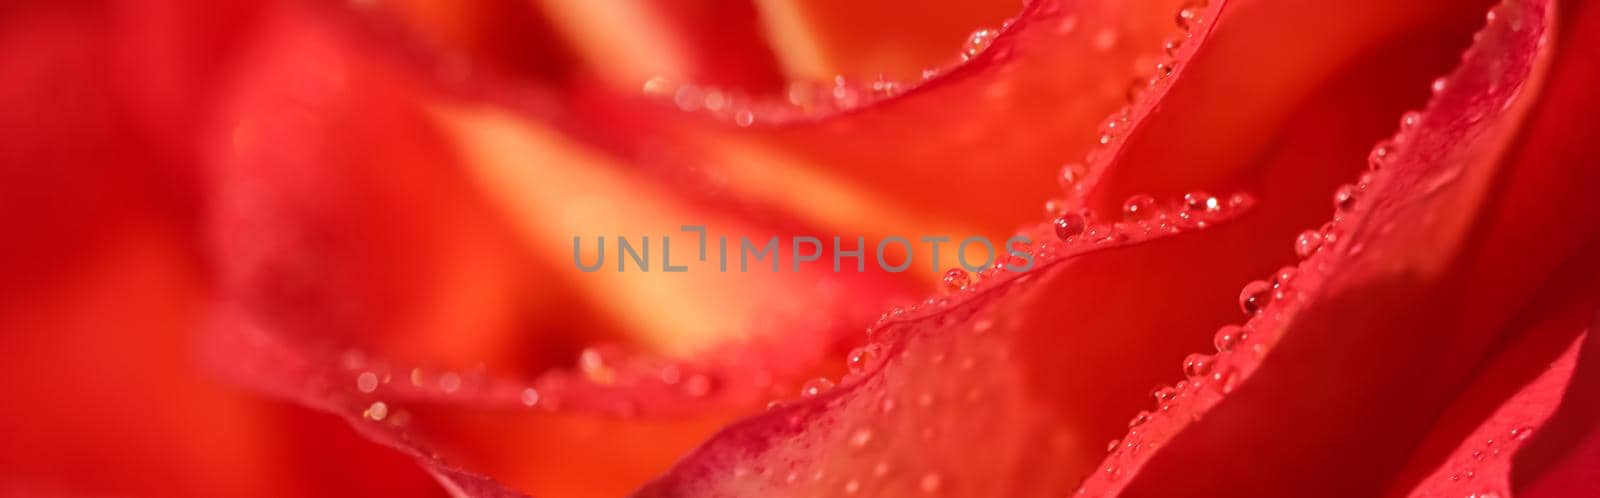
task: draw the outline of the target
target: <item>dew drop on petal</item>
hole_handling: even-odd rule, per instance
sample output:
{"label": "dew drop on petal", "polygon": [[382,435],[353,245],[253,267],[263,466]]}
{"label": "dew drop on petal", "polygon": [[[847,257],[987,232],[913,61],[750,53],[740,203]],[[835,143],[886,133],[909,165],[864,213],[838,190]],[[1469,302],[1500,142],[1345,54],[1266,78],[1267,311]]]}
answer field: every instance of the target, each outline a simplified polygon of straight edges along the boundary
{"label": "dew drop on petal", "polygon": [[1375,145],[1369,154],[1368,160],[1369,168],[1376,171],[1386,165],[1394,153],[1394,143],[1386,140]]}
{"label": "dew drop on petal", "polygon": [[1213,343],[1218,352],[1224,352],[1231,351],[1239,342],[1243,340],[1243,330],[1240,326],[1234,325],[1228,325],[1221,328],[1215,333]]}
{"label": "dew drop on petal", "polygon": [[963,60],[970,60],[985,51],[992,43],[997,33],[995,30],[987,29],[979,29],[970,34],[964,45],[961,53]]}
{"label": "dew drop on petal", "polygon": [[713,387],[711,378],[703,374],[694,374],[684,381],[683,386],[684,391],[688,396],[696,398],[701,398],[709,395]]}
{"label": "dew drop on petal", "polygon": [[1210,374],[1212,365],[1213,357],[1205,354],[1195,353],[1185,358],[1183,366],[1184,372],[1187,377],[1192,379],[1205,377]]}
{"label": "dew drop on petal", "polygon": [[357,377],[356,384],[359,391],[365,393],[371,393],[375,391],[378,386],[379,382],[378,376],[374,373],[369,371],[368,372],[364,372]]}
{"label": "dew drop on petal", "polygon": [[1046,216],[1054,217],[1065,213],[1067,208],[1066,206],[1066,202],[1061,199],[1055,198],[1051,198],[1046,201],[1043,209]]}
{"label": "dew drop on petal", "polygon": [[851,373],[861,373],[870,367],[877,358],[882,347],[877,344],[869,344],[852,350],[847,356],[847,365]]}
{"label": "dew drop on petal", "polygon": [[523,389],[520,396],[522,404],[529,407],[537,405],[540,400],[540,395],[538,391],[531,387]]}
{"label": "dew drop on petal", "polygon": [[1156,202],[1154,198],[1148,195],[1139,194],[1131,197],[1123,204],[1123,213],[1126,220],[1131,221],[1140,221],[1148,219],[1152,217],[1156,214]]}
{"label": "dew drop on petal", "polygon": [[1207,193],[1198,191],[1186,194],[1183,198],[1183,208],[1187,211],[1198,213],[1214,213],[1222,210],[1222,201],[1214,196]]}
{"label": "dew drop on petal", "polygon": [[1202,17],[1204,8],[1204,4],[1200,2],[1189,2],[1182,6],[1176,15],[1176,23],[1179,28],[1185,31],[1190,31],[1196,28],[1203,23]]}
{"label": "dew drop on petal", "polygon": [[1295,252],[1301,258],[1306,258],[1316,253],[1322,247],[1323,241],[1322,235],[1319,231],[1313,230],[1306,230],[1297,236],[1295,243]]}
{"label": "dew drop on petal", "polygon": [[1261,281],[1253,281],[1244,287],[1239,296],[1239,304],[1241,309],[1246,315],[1254,316],[1260,313],[1267,305],[1270,299],[1271,286],[1267,282]]}
{"label": "dew drop on petal", "polygon": [[460,375],[454,372],[446,372],[439,377],[439,386],[445,393],[453,393],[460,389],[462,382]]}
{"label": "dew drop on petal", "polygon": [[1402,115],[1400,123],[1403,130],[1408,130],[1416,127],[1421,121],[1423,117],[1422,113],[1415,111],[1409,111]]}
{"label": "dew drop on petal", "polygon": [[1181,39],[1175,38],[1166,40],[1163,45],[1163,48],[1167,55],[1171,57],[1177,57],[1183,46],[1183,40]]}
{"label": "dew drop on petal", "polygon": [[364,410],[363,417],[375,421],[382,421],[387,417],[389,412],[387,404],[381,401],[377,401],[372,403],[369,407]]}
{"label": "dew drop on petal", "polygon": [[1084,165],[1080,163],[1070,163],[1063,166],[1058,176],[1058,180],[1062,187],[1067,190],[1073,190],[1083,179],[1086,174],[1086,169]]}
{"label": "dew drop on petal", "polygon": [[966,289],[971,283],[971,277],[965,270],[958,268],[954,268],[944,273],[943,282],[947,291],[953,293]]}
{"label": "dew drop on petal", "polygon": [[1338,188],[1335,193],[1333,199],[1334,205],[1337,212],[1342,213],[1350,211],[1354,206],[1358,198],[1359,188],[1355,185],[1346,184]]}
{"label": "dew drop on petal", "polygon": [[805,397],[813,397],[827,392],[833,388],[835,384],[830,380],[826,378],[817,378],[807,382],[802,386],[800,394]]}
{"label": "dew drop on petal", "polygon": [[849,438],[849,445],[855,448],[863,448],[872,441],[873,432],[870,428],[862,427],[852,432]]}
{"label": "dew drop on petal", "polygon": [[1064,240],[1078,235],[1084,232],[1087,224],[1087,220],[1082,214],[1076,213],[1069,213],[1056,218],[1053,223],[1056,236],[1060,239]]}
{"label": "dew drop on petal", "polygon": [[[1286,292],[1291,283],[1298,273],[1298,269],[1293,266],[1285,266],[1275,272],[1271,281],[1271,285],[1274,290],[1280,292]],[[1279,298],[1275,296],[1275,299]]]}
{"label": "dew drop on petal", "polygon": [[1129,429],[1138,427],[1148,422],[1153,414],[1147,411],[1139,411],[1128,423]]}
{"label": "dew drop on petal", "polygon": [[1150,394],[1160,403],[1165,403],[1173,400],[1177,394],[1177,390],[1169,386],[1165,386],[1154,389]]}
{"label": "dew drop on petal", "polygon": [[1531,427],[1527,427],[1526,426],[1510,430],[1510,435],[1513,439],[1520,440],[1525,440],[1532,436],[1534,429]]}

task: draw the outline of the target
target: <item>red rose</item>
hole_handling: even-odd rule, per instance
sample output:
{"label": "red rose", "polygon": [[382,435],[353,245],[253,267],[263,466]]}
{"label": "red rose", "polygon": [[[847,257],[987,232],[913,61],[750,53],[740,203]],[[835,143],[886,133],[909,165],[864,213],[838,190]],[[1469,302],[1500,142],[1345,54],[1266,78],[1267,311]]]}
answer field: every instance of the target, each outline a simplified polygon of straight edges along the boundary
{"label": "red rose", "polygon": [[[409,1],[216,5],[177,0],[7,6],[0,27],[0,112],[6,226],[4,336],[7,407],[0,422],[0,495],[419,495],[579,497],[840,496],[1590,496],[1600,494],[1600,339],[1589,333],[1600,316],[1600,175],[1592,165],[1600,6],[1584,0],[1438,2],[1178,1],[882,2],[768,0],[695,2]],[[982,241],[983,265],[968,264],[968,238]]]}

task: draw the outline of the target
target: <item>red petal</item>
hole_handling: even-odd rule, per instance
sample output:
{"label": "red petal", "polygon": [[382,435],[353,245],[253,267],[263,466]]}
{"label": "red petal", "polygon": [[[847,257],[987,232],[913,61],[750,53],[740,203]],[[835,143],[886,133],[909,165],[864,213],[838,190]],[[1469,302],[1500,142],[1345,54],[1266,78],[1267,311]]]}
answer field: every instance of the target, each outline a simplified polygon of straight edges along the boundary
{"label": "red petal", "polygon": [[[371,437],[415,455],[431,469],[475,483],[485,471],[523,491],[580,496],[620,494],[660,471],[690,446],[733,416],[755,410],[771,388],[815,369],[819,359],[838,354],[837,339],[879,311],[903,284],[885,273],[833,274],[816,265],[798,273],[721,273],[712,268],[689,274],[581,274],[570,264],[573,230],[658,237],[684,223],[705,222],[729,235],[818,233],[780,213],[764,212],[705,193],[701,183],[658,175],[635,175],[606,149],[558,135],[561,114],[547,120],[447,99],[384,59],[354,49],[316,17],[289,5],[276,12],[225,107],[214,152],[217,191],[213,226],[225,300],[210,358],[224,371],[249,384],[358,421]],[[537,455],[507,451],[506,442],[525,439],[542,449]],[[599,352],[579,354],[596,343],[618,346],[620,361]],[[625,460],[605,450],[623,442],[633,446]]]}
{"label": "red petal", "polygon": [[[1137,107],[1134,136],[1118,143],[1113,164],[1095,194],[1109,201],[1120,189],[1180,193],[1189,188],[1221,189],[1251,184],[1262,190],[1259,212],[1209,233],[1085,257],[1041,278],[1030,299],[994,298],[992,309],[973,310],[996,317],[983,347],[956,338],[969,323],[925,333],[933,344],[865,380],[861,388],[839,395],[843,401],[821,400],[795,408],[799,419],[784,421],[778,413],[730,428],[645,494],[740,493],[752,488],[774,493],[788,482],[788,470],[823,471],[823,478],[786,491],[860,489],[918,490],[924,477],[955,494],[1053,494],[1070,487],[1104,445],[1096,434],[1112,434],[1114,423],[1104,414],[1144,403],[1133,389],[1154,385],[1185,351],[1200,350],[1206,338],[1199,334],[1183,339],[1180,330],[1208,330],[1225,321],[1237,282],[1277,266],[1282,259],[1261,241],[1282,240],[1327,211],[1316,193],[1332,191],[1342,163],[1353,172],[1378,126],[1358,110],[1399,113],[1401,98],[1348,85],[1321,85],[1315,78],[1295,73],[1272,98],[1228,103],[1271,112],[1304,98],[1307,115],[1348,120],[1338,127],[1313,118],[1281,129],[1276,121],[1244,113],[1266,138],[1238,132],[1218,138],[1234,157],[1265,158],[1239,162],[1212,161],[1180,172],[1191,176],[1184,185],[1172,181],[1171,169],[1128,157],[1215,145],[1184,140],[1155,140],[1153,128],[1191,121],[1187,108],[1210,109],[1223,104],[1214,96],[1187,91],[1159,102],[1165,112],[1152,114],[1149,104]],[[1350,83],[1373,74],[1417,78],[1418,60],[1444,51],[1437,45],[1400,44],[1418,52],[1373,49],[1364,36],[1389,39],[1360,29],[1335,49],[1346,58],[1369,50],[1395,58],[1372,57],[1347,69]],[[872,397],[879,394],[902,407],[922,398],[920,389],[937,393],[929,399],[963,398],[973,391],[996,413],[936,410],[873,418]],[[1171,88],[1226,84],[1234,66],[1222,63],[1264,45],[1241,39],[1211,61],[1195,60]],[[857,430],[869,424],[887,446],[863,452],[848,450]],[[934,358],[954,358],[972,353],[975,371],[952,382],[948,367],[934,363]],[[879,464],[913,470],[886,478],[875,474]],[[913,433],[926,427],[938,431],[930,442]],[[1019,489],[994,489],[995,475],[1017,477],[997,479]],[[1038,324],[1071,324],[1070,335]],[[1445,24],[1426,33],[1455,32],[1458,27]],[[1429,25],[1428,16],[1412,12],[1411,21]],[[1401,23],[1384,28],[1397,31],[1422,28]],[[1314,75],[1327,70],[1313,65],[1297,69]],[[1273,139],[1292,145],[1266,149]],[[1369,105],[1348,105],[1352,98]],[[1105,289],[1133,289],[1115,294]]]}
{"label": "red petal", "polygon": [[1589,329],[1587,342],[1579,358],[1579,364],[1557,412],[1540,430],[1526,448],[1517,454],[1513,483],[1517,490],[1516,496],[1539,497],[1583,496],[1600,493],[1600,421],[1600,372],[1600,317],[1596,317],[1596,324]]}
{"label": "red petal", "polygon": [[[969,291],[892,313],[874,329],[875,340],[853,355],[860,360],[835,390],[825,378],[809,384],[801,398],[729,427],[637,495],[653,497],[799,496],[834,493],[896,496],[935,493],[945,496],[1016,496],[1060,494],[1076,481],[1084,444],[1074,427],[1052,419],[1052,399],[1034,391],[1046,380],[1026,348],[1037,323],[1022,314],[1051,304],[1044,300],[1095,261],[1107,261],[1125,252],[1145,254],[1168,248],[1193,234],[1180,235],[1170,242],[1154,240],[1196,228],[1194,221],[1179,220],[1174,212],[1143,224],[1098,225],[1067,242],[1046,244],[1038,250],[1040,269],[1020,277],[997,271]],[[1199,225],[1223,221],[1222,214]]]}
{"label": "red petal", "polygon": [[[1533,291],[1556,275],[1582,279],[1555,269],[1595,240],[1595,225],[1560,223],[1575,201],[1595,196],[1593,181],[1572,182],[1573,165],[1503,157],[1522,124],[1538,103],[1544,59],[1557,44],[1544,42],[1552,9],[1539,2],[1512,2],[1504,8],[1442,90],[1416,130],[1405,133],[1400,155],[1378,175],[1362,202],[1372,210],[1334,226],[1341,236],[1336,248],[1304,262],[1287,301],[1267,309],[1253,324],[1251,347],[1218,363],[1221,368],[1234,369],[1231,394],[1202,390],[1140,430],[1140,440],[1164,448],[1150,456],[1115,454],[1107,466],[1139,472],[1122,484],[1101,475],[1088,483],[1089,494],[1226,494],[1232,496],[1344,496],[1376,493],[1445,403]],[[1551,227],[1540,239],[1524,237],[1531,224]],[[1321,465],[1335,455],[1364,455],[1336,466]],[[1448,338],[1423,331],[1449,331]]]}
{"label": "red petal", "polygon": [[1008,17],[1016,14],[1019,3],[1013,0],[956,1],[940,0],[919,2],[915,7],[917,15],[907,15],[908,5],[891,2],[862,2],[847,0],[758,0],[764,26],[789,77],[795,80],[824,81],[839,75],[856,81],[884,76],[891,80],[908,81],[920,77],[920,71],[944,65],[974,30],[997,28]]}

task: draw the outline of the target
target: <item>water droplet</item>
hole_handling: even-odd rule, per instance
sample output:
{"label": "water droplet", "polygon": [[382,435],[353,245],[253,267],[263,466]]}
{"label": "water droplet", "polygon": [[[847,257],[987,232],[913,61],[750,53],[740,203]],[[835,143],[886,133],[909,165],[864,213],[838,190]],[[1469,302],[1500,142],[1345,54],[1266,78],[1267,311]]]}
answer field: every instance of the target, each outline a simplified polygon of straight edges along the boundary
{"label": "water droplet", "polygon": [[1203,3],[1197,2],[1190,2],[1181,7],[1176,16],[1176,23],[1179,28],[1187,32],[1199,27],[1203,22],[1202,18],[1205,7]]}
{"label": "water droplet", "polygon": [[1148,219],[1152,217],[1156,214],[1156,202],[1154,198],[1148,195],[1139,194],[1131,197],[1123,204],[1123,213],[1126,220],[1131,221],[1140,221]]}
{"label": "water droplet", "polygon": [[873,432],[870,428],[862,427],[852,432],[849,438],[849,444],[855,448],[864,448],[871,440],[873,436]]}
{"label": "water droplet", "polygon": [[1157,79],[1164,79],[1170,77],[1175,73],[1175,62],[1162,62],[1156,64],[1154,74]]}
{"label": "water droplet", "polygon": [[1062,167],[1058,177],[1058,181],[1064,189],[1070,191],[1074,190],[1083,179],[1086,174],[1086,169],[1084,165],[1080,163],[1068,163]]}
{"label": "water droplet", "polygon": [[453,393],[460,389],[462,382],[460,375],[454,372],[446,372],[439,377],[439,386],[445,393]]}
{"label": "water droplet", "polygon": [[1274,296],[1274,300],[1281,299],[1286,293],[1291,283],[1298,273],[1298,269],[1292,266],[1287,266],[1279,269],[1273,276],[1271,280],[1271,285],[1275,292]]}
{"label": "water droplet", "polygon": [[948,292],[955,293],[965,289],[971,284],[971,277],[965,270],[958,268],[954,268],[944,273],[943,281],[945,288]]}
{"label": "water droplet", "polygon": [[988,29],[980,29],[973,32],[966,41],[961,53],[963,60],[970,60],[985,51],[992,43],[995,37],[998,33],[994,30]]}
{"label": "water droplet", "polygon": [[1205,354],[1195,353],[1185,358],[1183,366],[1184,372],[1187,377],[1193,379],[1201,378],[1210,374],[1213,362],[1213,357]]}
{"label": "water droplet", "polygon": [[371,393],[375,391],[378,386],[379,382],[378,376],[374,373],[369,371],[370,372],[364,372],[357,377],[356,384],[359,391],[365,393]]}
{"label": "water droplet", "polygon": [[1054,217],[1065,213],[1067,204],[1063,199],[1051,198],[1046,201],[1044,205],[1044,211],[1047,216]]}
{"label": "water droplet", "polygon": [[832,389],[835,385],[832,381],[826,378],[817,378],[807,382],[802,386],[800,394],[804,397],[813,397],[827,392]]}
{"label": "water droplet", "polygon": [[1061,239],[1065,240],[1083,233],[1087,225],[1087,220],[1082,214],[1076,213],[1069,213],[1056,218],[1053,223],[1056,236]]}
{"label": "water droplet", "polygon": [[1260,313],[1267,305],[1270,299],[1271,286],[1267,282],[1261,281],[1253,281],[1244,287],[1239,296],[1239,304],[1241,309],[1246,315],[1254,316]]}
{"label": "water droplet", "polygon": [[1510,430],[1510,435],[1513,439],[1520,440],[1525,440],[1531,437],[1534,430],[1532,427],[1525,426]]}
{"label": "water droplet", "polygon": [[643,83],[642,90],[646,95],[659,96],[665,96],[670,88],[670,83],[665,77],[657,76],[648,79]]}
{"label": "water droplet", "polygon": [[699,110],[704,103],[704,95],[701,89],[694,85],[682,85],[675,93],[673,98],[675,103],[681,110],[691,112]]}
{"label": "water droplet", "polygon": [[1350,211],[1354,206],[1357,200],[1359,189],[1356,185],[1347,184],[1338,188],[1335,193],[1333,199],[1334,205],[1337,212],[1342,213]]}
{"label": "water droplet", "polygon": [[387,404],[381,401],[377,401],[372,403],[369,407],[364,410],[363,417],[375,421],[382,421],[387,417],[389,412]]}
{"label": "water droplet", "polygon": [[1138,427],[1148,422],[1153,414],[1147,411],[1139,411],[1128,423],[1129,429]]}
{"label": "water droplet", "polygon": [[1244,339],[1243,329],[1236,325],[1227,325],[1219,329],[1214,336],[1214,345],[1218,352],[1225,352],[1230,351],[1240,342]]}
{"label": "water droplet", "polygon": [[1437,94],[1441,93],[1448,88],[1449,82],[1448,77],[1441,77],[1436,79],[1431,83],[1430,87],[1433,93]]}
{"label": "water droplet", "polygon": [[696,398],[704,397],[709,395],[713,387],[712,381],[708,376],[701,374],[693,374],[683,384],[684,391],[688,396]]}
{"label": "water droplet", "polygon": [[847,365],[851,373],[861,373],[873,365],[879,355],[882,347],[877,344],[870,344],[853,349],[847,356]]}
{"label": "water droplet", "polygon": [[1197,213],[1214,213],[1222,210],[1222,201],[1214,196],[1204,192],[1197,191],[1186,194],[1183,198],[1183,205],[1185,210]]}
{"label": "water droplet", "polygon": [[1168,56],[1176,58],[1179,54],[1184,44],[1183,39],[1175,38],[1166,40],[1163,44],[1163,49]]}
{"label": "water droplet", "polygon": [[1370,152],[1368,160],[1369,168],[1373,170],[1377,170],[1385,166],[1392,157],[1394,153],[1394,142],[1386,140],[1378,143]]}
{"label": "water droplet", "polygon": [[861,486],[859,480],[852,479],[844,484],[843,490],[846,495],[852,495],[858,492]]}
{"label": "water droplet", "polygon": [[1177,390],[1172,387],[1166,386],[1165,386],[1154,389],[1150,394],[1157,400],[1158,404],[1164,404],[1173,400],[1177,395]]}
{"label": "water droplet", "polygon": [[1094,48],[1099,51],[1108,51],[1115,47],[1121,36],[1113,29],[1107,28],[1097,32],[1092,42]]}
{"label": "water droplet", "polygon": [[1409,111],[1402,115],[1400,123],[1403,130],[1408,130],[1417,126],[1421,121],[1423,117],[1422,113],[1415,111]]}
{"label": "water droplet", "polygon": [[537,405],[540,399],[540,395],[538,391],[531,387],[527,387],[521,393],[521,401],[524,405],[529,407]]}
{"label": "water droplet", "polygon": [[1322,247],[1323,241],[1322,235],[1319,231],[1313,230],[1305,230],[1296,238],[1295,245],[1295,252],[1301,258],[1306,258],[1316,253]]}
{"label": "water droplet", "polygon": [[924,475],[920,478],[918,486],[921,491],[926,494],[931,494],[939,492],[942,487],[942,477],[940,474],[931,472]]}

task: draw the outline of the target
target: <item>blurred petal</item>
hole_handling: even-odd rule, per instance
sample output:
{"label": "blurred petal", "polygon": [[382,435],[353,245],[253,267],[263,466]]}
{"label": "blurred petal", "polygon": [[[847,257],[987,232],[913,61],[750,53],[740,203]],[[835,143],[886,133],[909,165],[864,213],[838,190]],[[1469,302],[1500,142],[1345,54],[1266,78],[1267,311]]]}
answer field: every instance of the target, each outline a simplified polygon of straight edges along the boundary
{"label": "blurred petal", "polygon": [[[942,66],[957,52],[970,34],[979,29],[992,29],[1017,12],[1021,4],[1013,0],[952,1],[945,0],[920,2],[914,6],[893,2],[865,2],[845,0],[756,0],[763,23],[786,73],[793,80],[827,81],[837,75],[853,79],[869,79],[883,75],[892,80],[912,80],[919,77],[922,70]],[[913,8],[917,14],[908,15]]]}
{"label": "blurred petal", "polygon": [[[0,8],[0,110],[0,205],[0,296],[0,347],[7,355],[0,367],[0,389],[7,395],[0,419],[0,496],[427,496],[435,492],[426,475],[382,447],[362,441],[332,417],[242,393],[213,379],[196,364],[194,344],[208,289],[193,247],[191,201],[180,194],[189,186],[193,157],[182,137],[191,132],[202,114],[190,106],[207,99],[220,65],[212,53],[236,41],[227,33],[196,29],[183,23],[173,2],[143,2],[137,10],[118,4],[25,1]],[[248,25],[233,9],[241,4],[211,11],[219,27]]]}
{"label": "blurred petal", "polygon": [[[636,486],[728,419],[756,409],[770,390],[814,371],[820,359],[840,354],[837,339],[883,309],[905,279],[880,272],[834,273],[817,263],[797,272],[722,273],[710,262],[695,262],[694,236],[677,232],[681,224],[710,225],[714,234],[763,240],[770,236],[817,233],[783,215],[720,199],[693,179],[643,174],[579,133],[582,124],[549,107],[547,117],[450,99],[384,56],[362,53],[311,13],[288,7],[277,12],[229,99],[216,146],[215,250],[226,296],[209,356],[221,369],[245,383],[347,417],[371,437],[409,453],[453,483],[487,483],[486,473],[518,490],[537,494],[614,495]],[[699,272],[581,272],[572,265],[572,238],[600,236],[632,238],[678,235],[671,258]],[[604,450],[625,442],[632,448],[626,459]]]}

